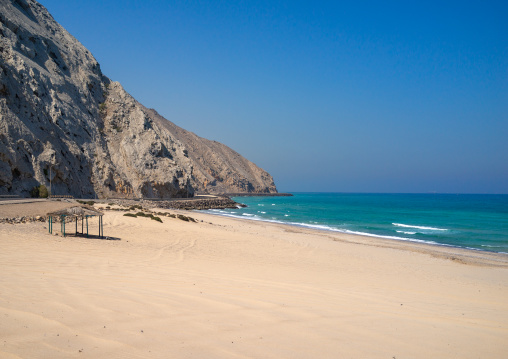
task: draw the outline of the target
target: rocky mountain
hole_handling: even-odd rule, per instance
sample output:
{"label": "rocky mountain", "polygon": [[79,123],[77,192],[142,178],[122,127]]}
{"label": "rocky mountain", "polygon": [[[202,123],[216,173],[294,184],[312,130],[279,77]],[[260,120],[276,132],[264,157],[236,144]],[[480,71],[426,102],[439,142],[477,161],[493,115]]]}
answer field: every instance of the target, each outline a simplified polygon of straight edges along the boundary
{"label": "rocky mountain", "polygon": [[18,194],[26,196],[33,187],[44,184],[55,194],[69,194],[79,197],[179,197],[192,196],[195,191],[220,192],[248,192],[271,193],[277,190],[270,175],[225,145],[204,139],[175,125],[162,117],[154,110],[146,108],[129,95],[118,82],[113,82],[102,73],[100,66],[90,52],[61,26],[57,23],[43,6],[34,0],[0,0],[0,194]]}

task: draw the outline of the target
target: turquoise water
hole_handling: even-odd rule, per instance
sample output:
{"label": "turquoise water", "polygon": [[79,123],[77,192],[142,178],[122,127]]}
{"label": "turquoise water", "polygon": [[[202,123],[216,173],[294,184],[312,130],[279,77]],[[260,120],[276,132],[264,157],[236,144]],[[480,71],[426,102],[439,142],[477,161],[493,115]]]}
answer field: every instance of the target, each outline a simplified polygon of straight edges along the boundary
{"label": "turquoise water", "polygon": [[294,197],[237,197],[233,199],[249,207],[230,210],[212,210],[213,213],[249,219],[279,222],[319,229],[402,240],[408,240],[488,251],[508,253],[508,195],[432,194],[359,194],[337,193],[294,193]]}

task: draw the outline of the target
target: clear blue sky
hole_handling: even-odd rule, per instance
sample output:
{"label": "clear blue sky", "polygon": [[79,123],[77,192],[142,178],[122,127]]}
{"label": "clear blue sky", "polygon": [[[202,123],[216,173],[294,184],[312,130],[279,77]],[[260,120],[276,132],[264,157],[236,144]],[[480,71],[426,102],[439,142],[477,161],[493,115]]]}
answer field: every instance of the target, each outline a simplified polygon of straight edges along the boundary
{"label": "clear blue sky", "polygon": [[272,174],[280,191],[397,192],[508,193],[508,2],[504,1],[378,1],[217,1],[41,0],[43,4],[61,24],[93,53],[107,76],[116,81],[144,105],[155,109],[172,122],[203,137],[224,143]]}

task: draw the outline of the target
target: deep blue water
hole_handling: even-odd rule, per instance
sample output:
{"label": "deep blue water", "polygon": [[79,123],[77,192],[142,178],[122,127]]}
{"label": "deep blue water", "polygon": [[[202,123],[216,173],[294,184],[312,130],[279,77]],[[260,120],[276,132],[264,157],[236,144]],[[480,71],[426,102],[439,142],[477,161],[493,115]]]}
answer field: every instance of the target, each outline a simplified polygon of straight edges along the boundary
{"label": "deep blue water", "polygon": [[420,241],[429,243],[489,251],[508,253],[508,195],[435,194],[361,194],[339,193],[294,193],[294,197],[238,197],[233,199],[249,207],[230,210],[213,210],[212,213],[259,220],[272,221],[326,230],[403,240]]}

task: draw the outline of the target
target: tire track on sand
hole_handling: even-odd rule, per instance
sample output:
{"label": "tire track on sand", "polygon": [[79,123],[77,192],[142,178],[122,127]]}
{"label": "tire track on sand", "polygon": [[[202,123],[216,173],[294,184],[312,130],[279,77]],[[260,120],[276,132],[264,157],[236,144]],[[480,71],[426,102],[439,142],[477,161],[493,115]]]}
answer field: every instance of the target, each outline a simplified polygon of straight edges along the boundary
{"label": "tire track on sand", "polygon": [[175,243],[169,244],[164,246],[157,250],[155,254],[148,259],[142,262],[154,262],[159,260],[166,254],[174,257],[175,258],[169,262],[176,263],[181,263],[185,258],[185,252],[195,247],[197,240],[195,239],[190,239],[184,243],[180,237]]}

